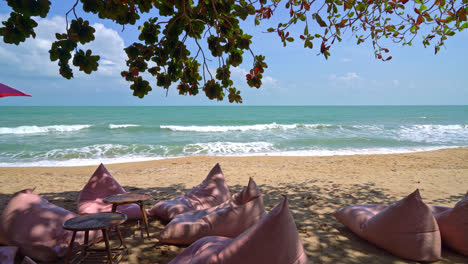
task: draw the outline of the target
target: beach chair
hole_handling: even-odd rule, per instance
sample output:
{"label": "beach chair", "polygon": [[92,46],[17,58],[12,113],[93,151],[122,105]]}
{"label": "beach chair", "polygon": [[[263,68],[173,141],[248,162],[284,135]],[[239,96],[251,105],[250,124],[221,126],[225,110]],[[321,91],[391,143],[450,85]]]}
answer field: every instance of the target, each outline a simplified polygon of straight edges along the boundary
{"label": "beach chair", "polygon": [[428,262],[441,260],[441,237],[438,225],[429,206],[424,203],[421,198],[418,189],[416,191],[391,206],[371,204],[373,205],[357,205],[345,207],[340,209],[334,213],[335,218],[345,226],[359,236],[399,257],[412,260]]}
{"label": "beach chair", "polygon": [[[8,203],[0,219],[0,223],[5,234],[6,239],[9,246],[16,246],[23,255],[28,256],[38,261],[50,262],[65,256],[68,247],[72,236],[72,232],[64,230],[62,226],[65,221],[78,215],[65,209],[52,204],[38,195],[33,193],[33,189],[26,189],[19,192],[15,193]],[[89,237],[90,241],[95,241],[100,238],[97,233],[92,231]],[[83,236],[78,236],[75,240],[78,244],[82,244],[83,240]]]}
{"label": "beach chair", "polygon": [[[80,192],[77,203],[78,211],[79,214],[86,214],[104,212],[112,212],[112,204],[103,202],[104,198],[114,195],[126,193],[125,189],[118,183],[108,171],[102,163],[93,174],[84,187]],[[142,219],[142,213],[139,206],[136,204],[125,204],[117,207],[117,212],[126,214],[129,220],[133,220]]]}
{"label": "beach chair", "polygon": [[148,212],[153,217],[168,223],[176,216],[185,212],[196,210],[200,210],[216,206],[230,199],[231,195],[225,181],[224,175],[219,164],[216,164],[202,183],[191,190],[187,193],[166,201],[161,201],[155,204]]}
{"label": "beach chair", "polygon": [[257,223],[245,231],[235,238],[231,238],[219,236],[210,236],[202,238],[191,245],[168,264],[214,264],[218,263],[229,264],[256,264],[260,263],[277,264],[304,264],[308,263],[308,259],[300,240],[292,214],[289,210],[286,196],[283,201],[268,214]]}
{"label": "beach chair", "polygon": [[252,178],[250,178],[248,186],[238,193],[232,196],[232,198],[217,206],[211,208],[186,212],[178,215],[169,222],[157,237],[159,241],[171,244],[184,245],[188,245],[205,236],[223,236],[232,238],[236,237],[244,231],[259,221],[265,214],[263,199],[260,191]]}
{"label": "beach chair", "polygon": [[438,206],[429,206],[433,213],[439,226],[441,235],[442,243],[457,252],[466,256],[468,256],[468,192],[455,206],[454,208]]}

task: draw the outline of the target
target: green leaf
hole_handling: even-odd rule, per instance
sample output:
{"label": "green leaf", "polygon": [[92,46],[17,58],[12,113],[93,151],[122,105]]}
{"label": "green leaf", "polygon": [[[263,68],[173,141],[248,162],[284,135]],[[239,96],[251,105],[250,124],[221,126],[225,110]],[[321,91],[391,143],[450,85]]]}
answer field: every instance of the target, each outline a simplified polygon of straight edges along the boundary
{"label": "green leaf", "polygon": [[468,27],[468,22],[463,23],[460,27],[460,30],[463,30]]}
{"label": "green leaf", "polygon": [[318,24],[322,27],[327,27],[327,25],[323,20],[318,13],[317,13],[315,17]]}

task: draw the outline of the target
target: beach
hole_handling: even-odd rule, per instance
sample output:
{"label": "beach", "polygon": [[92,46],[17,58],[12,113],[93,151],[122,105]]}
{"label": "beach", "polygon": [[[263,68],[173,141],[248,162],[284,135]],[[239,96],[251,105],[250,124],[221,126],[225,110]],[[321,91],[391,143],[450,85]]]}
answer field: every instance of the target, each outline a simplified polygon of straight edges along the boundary
{"label": "beach", "polygon": [[[287,195],[301,240],[311,263],[415,263],[394,256],[358,237],[336,220],[331,213],[342,207],[355,204],[377,203],[390,204],[401,199],[415,190],[419,189],[424,202],[433,205],[454,206],[468,190],[468,147],[421,152],[398,154],[322,156],[259,156],[245,157],[199,156],[105,165],[112,175],[127,191],[151,194],[155,200],[146,202],[145,207],[149,208],[158,201],[168,199],[184,193],[201,182],[216,163],[220,164],[225,176],[227,184],[232,194],[240,191],[248,182],[250,176],[254,179],[262,192],[267,212],[279,203],[283,195]],[[36,187],[36,193],[53,203],[72,211],[76,211],[76,200],[80,191],[99,164],[91,166],[67,167],[0,167],[0,210],[4,209],[8,200],[14,192],[27,188]],[[139,231],[125,237],[131,253],[120,263],[167,263],[185,248],[160,244],[154,236],[165,226],[154,219],[150,224],[152,239],[141,240]],[[468,259],[444,247],[440,263],[467,263]]]}

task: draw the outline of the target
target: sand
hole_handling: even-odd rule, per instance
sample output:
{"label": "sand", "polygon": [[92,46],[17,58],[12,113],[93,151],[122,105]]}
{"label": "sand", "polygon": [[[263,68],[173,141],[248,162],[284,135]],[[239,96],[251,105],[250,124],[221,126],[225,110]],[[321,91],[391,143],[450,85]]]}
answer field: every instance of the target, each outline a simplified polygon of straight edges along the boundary
{"label": "sand", "polygon": [[[159,200],[165,200],[185,192],[202,181],[214,164],[219,162],[225,175],[227,183],[232,193],[240,191],[248,182],[249,176],[254,178],[264,195],[266,210],[269,211],[282,200],[281,195],[288,195],[290,204],[301,239],[311,263],[415,263],[394,256],[356,236],[336,221],[332,214],[335,210],[348,205],[363,203],[379,203],[390,204],[419,189],[425,202],[436,205],[453,206],[468,191],[468,147],[406,154],[337,156],[327,157],[219,157],[205,156],[171,159],[143,162],[105,165],[111,173],[127,191],[150,193],[156,200],[146,203],[147,209]],[[93,166],[73,167],[0,168],[0,211],[4,208],[12,193],[30,187],[37,187],[36,192],[53,203],[74,211],[78,194],[98,165]],[[150,223],[152,239],[142,239],[139,231],[127,231],[125,239],[130,249],[130,254],[120,263],[166,263],[183,250],[182,247],[163,245],[153,236],[163,228],[162,224],[155,220]],[[468,259],[444,247],[442,263],[468,263]]]}

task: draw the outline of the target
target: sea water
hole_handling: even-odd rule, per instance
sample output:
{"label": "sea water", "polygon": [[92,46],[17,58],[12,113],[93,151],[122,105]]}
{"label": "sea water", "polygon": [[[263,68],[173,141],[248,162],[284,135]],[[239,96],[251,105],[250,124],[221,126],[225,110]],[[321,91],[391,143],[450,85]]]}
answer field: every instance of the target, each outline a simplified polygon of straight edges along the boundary
{"label": "sea water", "polygon": [[149,160],[202,155],[237,156],[264,156],[269,155],[314,156],[369,154],[404,153],[468,146],[468,106],[196,106],[156,107],[0,107],[0,166],[73,166]]}

